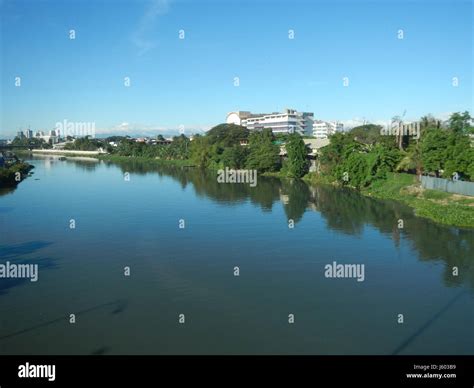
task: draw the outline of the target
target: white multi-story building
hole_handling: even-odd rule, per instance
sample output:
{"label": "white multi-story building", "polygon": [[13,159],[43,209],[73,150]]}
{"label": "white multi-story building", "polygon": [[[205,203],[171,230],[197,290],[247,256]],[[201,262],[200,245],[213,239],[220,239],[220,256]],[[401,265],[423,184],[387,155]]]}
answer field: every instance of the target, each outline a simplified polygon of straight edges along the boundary
{"label": "white multi-story building", "polygon": [[45,134],[44,131],[37,131],[35,135],[35,138],[44,140],[47,143],[55,144],[58,143],[59,139],[59,138],[56,133],[55,130],[50,130],[48,135]]}
{"label": "white multi-story building", "polygon": [[283,113],[278,112],[270,113],[255,114],[247,111],[230,112],[227,116],[226,121],[228,124],[232,123],[246,127],[250,130],[260,130],[266,128],[270,128],[273,133],[282,133],[286,134],[293,133],[299,133],[302,135],[309,135],[312,133],[313,127],[314,114],[310,112],[299,112],[293,109],[285,109]]}
{"label": "white multi-story building", "polygon": [[343,131],[344,128],[342,123],[335,121],[328,122],[319,120],[314,121],[312,130],[313,136],[319,139],[325,139],[339,131]]}

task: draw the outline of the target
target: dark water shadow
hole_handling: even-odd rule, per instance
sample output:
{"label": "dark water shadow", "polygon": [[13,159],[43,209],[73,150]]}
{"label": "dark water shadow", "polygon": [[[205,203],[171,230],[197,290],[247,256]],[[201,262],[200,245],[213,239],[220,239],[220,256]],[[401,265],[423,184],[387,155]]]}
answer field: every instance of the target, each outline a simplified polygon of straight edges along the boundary
{"label": "dark water shadow", "polygon": [[128,302],[124,300],[120,300],[122,301],[118,301],[116,307],[111,313],[111,314],[115,314],[114,315],[122,313],[127,307],[128,306]]}
{"label": "dark water shadow", "polygon": [[[40,271],[47,269],[54,269],[58,268],[57,259],[53,259],[48,257],[33,257],[25,258],[24,255],[30,255],[37,252],[39,250],[52,244],[51,242],[39,241],[33,241],[22,244],[8,245],[0,245],[0,264],[4,264],[9,261],[16,265],[23,264],[38,264],[38,280],[40,277]],[[0,278],[0,296],[5,294],[12,288],[26,283],[31,281],[30,278]]]}
{"label": "dark water shadow", "polygon": [[[6,335],[0,336],[0,341],[14,337],[36,330],[58,323],[62,321],[67,322],[70,316],[66,315],[48,321],[37,324],[28,328],[23,329]],[[125,302],[121,300],[116,301],[108,302],[91,307],[74,313],[76,317],[98,310],[105,308],[111,307],[122,306]],[[113,314],[115,310],[110,313]]]}
{"label": "dark water shadow", "polygon": [[2,259],[11,260],[24,255],[33,253],[40,249],[50,246],[53,242],[39,241],[32,241],[13,245],[0,245],[0,256]]}
{"label": "dark water shadow", "polygon": [[392,355],[397,355],[405,349],[422,334],[440,317],[455,304],[456,301],[462,296],[468,292],[464,290],[456,295],[446,304],[410,336],[399,345],[392,353]]}
{"label": "dark water shadow", "polygon": [[91,352],[90,355],[103,355],[111,352],[111,348],[107,346],[103,346]]}
{"label": "dark water shadow", "polygon": [[[58,267],[56,259],[46,258],[31,258],[33,259],[15,260],[15,264],[38,264],[38,281],[40,277],[40,271],[47,269],[55,269]],[[6,294],[8,289],[15,287],[28,282],[31,282],[30,278],[2,278],[0,281],[0,296]]]}

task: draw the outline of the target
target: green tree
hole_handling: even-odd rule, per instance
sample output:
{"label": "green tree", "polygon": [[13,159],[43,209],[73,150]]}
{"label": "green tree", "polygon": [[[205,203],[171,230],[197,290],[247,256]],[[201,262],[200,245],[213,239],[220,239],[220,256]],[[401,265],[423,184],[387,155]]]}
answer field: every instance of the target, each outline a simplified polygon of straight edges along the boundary
{"label": "green tree", "polygon": [[382,132],[383,127],[379,125],[371,124],[367,124],[355,127],[350,130],[349,133],[356,141],[366,144],[374,144],[381,141],[383,136],[381,132]]}
{"label": "green tree", "polygon": [[264,130],[252,133],[249,138],[249,154],[246,163],[246,168],[258,170],[260,172],[268,172],[275,171],[280,167],[279,147],[273,143],[274,138],[270,129],[262,129]]}
{"label": "green tree", "polygon": [[66,144],[64,148],[64,149],[69,150],[95,151],[99,148],[105,148],[105,147],[107,143],[101,140],[97,139],[89,138],[91,137],[87,136],[82,138],[77,138],[74,142]]}
{"label": "green tree", "polygon": [[440,128],[428,128],[425,132],[421,140],[421,148],[422,160],[425,172],[433,173],[438,177],[441,173],[444,167],[444,164],[447,158],[448,137],[447,132]]}
{"label": "green tree", "polygon": [[370,179],[368,159],[365,153],[355,151],[351,153],[343,162],[336,167],[336,176],[341,183],[346,185],[346,184],[354,187],[358,189],[362,188],[366,186],[370,183]]}
{"label": "green tree", "polygon": [[248,154],[248,150],[245,146],[235,145],[224,149],[223,153],[222,153],[220,161],[222,162],[224,167],[227,167],[236,169],[240,169],[244,167],[247,159]]}
{"label": "green tree", "polygon": [[190,139],[183,134],[173,137],[171,145],[158,145],[150,146],[155,148],[158,147],[162,147],[166,152],[166,157],[169,159],[177,159],[179,160],[188,159],[190,154]]}
{"label": "green tree", "polygon": [[190,150],[190,156],[192,161],[198,166],[203,168],[208,167],[211,161],[211,148],[208,139],[205,137],[200,135],[196,135],[191,143]]}
{"label": "green tree", "polygon": [[414,172],[419,176],[423,173],[423,163],[422,159],[421,146],[419,140],[410,144],[405,153],[401,155],[402,157],[396,168],[397,171]]}
{"label": "green tree", "polygon": [[338,164],[345,158],[347,157],[347,152],[354,148],[359,148],[360,144],[355,141],[352,136],[346,133],[338,132],[331,136],[330,137],[330,143],[326,146],[321,149],[321,162],[325,165],[332,169]]}
{"label": "green tree", "polygon": [[393,171],[395,167],[399,162],[401,158],[401,153],[396,149],[391,149],[381,144],[376,144],[370,151],[367,155],[368,169],[368,173],[370,182],[376,179],[385,179],[387,173]]}
{"label": "green tree", "polygon": [[36,138],[32,138],[20,137],[16,136],[12,142],[12,145],[27,148],[33,149],[46,148],[51,148],[51,144],[47,143],[42,139]]}
{"label": "green tree", "polygon": [[433,127],[438,127],[439,121],[435,119],[433,115],[429,114],[426,115],[421,117],[420,122],[422,130],[425,128]]}
{"label": "green tree", "polygon": [[452,114],[449,119],[449,129],[454,132],[457,133],[468,133],[470,130],[470,124],[472,119],[468,111],[466,111],[462,113],[457,112]]}
{"label": "green tree", "polygon": [[249,130],[245,127],[239,125],[231,124],[221,124],[214,127],[207,132],[206,135],[210,144],[218,144],[222,147],[229,147],[240,144],[240,141],[248,139],[249,135]]}
{"label": "green tree", "polygon": [[457,131],[448,135],[448,145],[446,151],[446,160],[444,166],[443,177],[450,179],[456,172],[463,179],[474,179],[474,175],[472,175],[472,167],[474,163],[474,148],[471,147],[470,143],[470,139],[468,135],[463,135]]}
{"label": "green tree", "polygon": [[306,174],[308,170],[309,164],[307,158],[308,150],[301,136],[295,133],[290,135],[285,145],[288,157],[287,162],[287,170],[288,176],[295,178],[299,178]]}

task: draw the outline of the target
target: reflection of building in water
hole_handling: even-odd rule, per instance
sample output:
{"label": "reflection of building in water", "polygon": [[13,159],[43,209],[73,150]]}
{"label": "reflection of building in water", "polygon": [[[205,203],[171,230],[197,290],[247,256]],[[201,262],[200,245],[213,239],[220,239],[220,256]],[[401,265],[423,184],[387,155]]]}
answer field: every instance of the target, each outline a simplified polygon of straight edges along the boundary
{"label": "reflection of building in water", "polygon": [[320,195],[320,187],[316,186],[308,185],[310,196],[308,199],[308,208],[309,208],[314,211],[319,212],[320,210],[318,206]]}
{"label": "reflection of building in water", "polygon": [[[318,193],[319,188],[309,185],[307,185],[310,194],[307,198],[307,208],[308,208],[314,211],[319,212],[318,206],[317,206],[319,195],[319,191]],[[290,203],[290,199],[291,199],[289,194],[284,194],[284,193],[281,187],[279,189],[279,198],[281,202],[283,205],[287,205]]]}
{"label": "reflection of building in water", "polygon": [[279,198],[282,203],[286,205],[289,203],[289,195],[285,194],[284,195],[281,188],[279,188]]}
{"label": "reflection of building in water", "polygon": [[51,169],[52,165],[51,161],[53,160],[50,158],[46,158],[44,162],[44,168],[48,170]]}

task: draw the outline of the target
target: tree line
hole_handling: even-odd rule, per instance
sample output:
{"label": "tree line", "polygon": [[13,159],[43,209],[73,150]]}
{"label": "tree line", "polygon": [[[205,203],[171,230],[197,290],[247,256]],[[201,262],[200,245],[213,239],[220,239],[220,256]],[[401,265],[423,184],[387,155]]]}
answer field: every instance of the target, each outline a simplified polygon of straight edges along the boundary
{"label": "tree line", "polygon": [[474,149],[472,145],[474,129],[471,125],[472,119],[468,112],[452,114],[447,123],[443,125],[431,116],[423,116],[420,121],[420,133],[418,138],[406,135],[384,135],[381,126],[370,124],[357,127],[346,133],[337,133],[330,137],[330,144],[322,149],[319,161],[320,174],[344,184],[359,188],[368,187],[374,180],[385,179],[387,172],[405,172],[419,175],[423,174],[439,177],[474,181]]}
{"label": "tree line", "polygon": [[[471,144],[474,133],[471,115],[467,112],[452,114],[446,124],[441,125],[440,121],[429,115],[420,119],[421,130],[418,138],[406,135],[386,135],[380,125],[368,124],[356,127],[347,132],[339,132],[331,136],[329,145],[321,149],[316,161],[317,174],[325,178],[358,188],[368,187],[375,180],[385,179],[387,172],[405,172],[419,175],[424,174],[440,177],[474,181],[474,149]],[[254,169],[261,173],[277,173],[281,176],[300,178],[308,173],[310,163],[308,155],[311,151],[305,144],[303,138],[298,134],[274,135],[270,128],[251,132],[245,127],[233,124],[221,124],[214,127],[203,135],[196,135],[192,141],[186,135],[174,136],[170,143],[161,143],[164,139],[160,134],[157,138],[158,144],[138,142],[128,137],[116,136],[104,139],[80,138],[66,145],[65,149],[76,150],[94,150],[102,148],[112,155],[170,160],[189,160],[198,167],[216,169],[228,167],[235,169]],[[279,150],[283,144],[286,150],[286,156],[282,157]],[[25,141],[18,138],[13,141],[19,143]],[[117,146],[112,146],[109,142],[116,142]]]}

